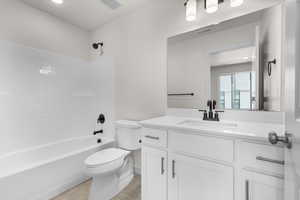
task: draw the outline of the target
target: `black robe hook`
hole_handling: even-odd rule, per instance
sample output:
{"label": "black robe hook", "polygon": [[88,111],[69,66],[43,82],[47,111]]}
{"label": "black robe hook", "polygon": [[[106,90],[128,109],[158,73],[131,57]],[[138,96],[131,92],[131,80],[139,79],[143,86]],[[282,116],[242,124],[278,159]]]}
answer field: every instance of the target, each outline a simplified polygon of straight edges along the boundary
{"label": "black robe hook", "polygon": [[268,72],[268,76],[271,76],[272,72],[272,64],[276,64],[276,59],[275,59],[271,61],[268,61],[268,66],[267,70]]}

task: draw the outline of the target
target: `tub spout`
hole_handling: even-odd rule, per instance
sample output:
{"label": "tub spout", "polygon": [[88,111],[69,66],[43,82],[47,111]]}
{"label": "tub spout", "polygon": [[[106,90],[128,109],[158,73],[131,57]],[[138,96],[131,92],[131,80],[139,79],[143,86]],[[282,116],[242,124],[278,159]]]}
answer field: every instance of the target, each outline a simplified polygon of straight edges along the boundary
{"label": "tub spout", "polygon": [[102,134],[103,132],[103,130],[98,130],[100,131],[95,131],[94,130],[93,135],[96,135],[100,133]]}

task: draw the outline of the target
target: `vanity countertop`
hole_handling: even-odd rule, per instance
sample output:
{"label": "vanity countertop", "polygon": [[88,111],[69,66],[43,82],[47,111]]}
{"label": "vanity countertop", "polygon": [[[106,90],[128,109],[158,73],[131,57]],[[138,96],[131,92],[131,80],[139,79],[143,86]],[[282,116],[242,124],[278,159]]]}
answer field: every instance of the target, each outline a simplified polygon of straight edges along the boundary
{"label": "vanity countertop", "polygon": [[262,123],[253,122],[235,121],[228,121],[222,120],[219,122],[207,121],[197,118],[193,118],[173,116],[164,116],[162,117],[154,118],[142,121],[140,123],[143,127],[148,128],[169,129],[167,130],[184,131],[181,133],[186,133],[212,135],[219,136],[228,137],[236,139],[246,139],[264,141],[268,141],[268,134],[273,131],[279,134],[279,135],[283,135],[284,131],[284,124]]}

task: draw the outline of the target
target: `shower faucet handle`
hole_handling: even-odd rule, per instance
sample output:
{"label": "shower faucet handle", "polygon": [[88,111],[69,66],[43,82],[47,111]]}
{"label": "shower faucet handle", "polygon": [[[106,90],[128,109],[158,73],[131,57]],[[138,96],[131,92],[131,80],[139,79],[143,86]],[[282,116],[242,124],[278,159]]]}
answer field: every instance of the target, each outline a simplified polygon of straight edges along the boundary
{"label": "shower faucet handle", "polygon": [[97,123],[100,124],[101,123],[102,125],[105,121],[105,117],[104,114],[100,114],[97,120]]}

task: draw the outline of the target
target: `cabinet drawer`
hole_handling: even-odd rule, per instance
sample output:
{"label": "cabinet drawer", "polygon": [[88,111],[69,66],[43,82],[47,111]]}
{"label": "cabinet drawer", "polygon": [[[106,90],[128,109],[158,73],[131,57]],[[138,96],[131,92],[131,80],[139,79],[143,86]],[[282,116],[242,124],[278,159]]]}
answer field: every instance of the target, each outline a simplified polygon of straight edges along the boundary
{"label": "cabinet drawer", "polygon": [[195,134],[190,134],[186,133],[184,134],[177,132],[173,131],[169,131],[168,140],[168,144],[170,149],[184,153],[197,155],[202,157],[209,158],[229,162],[233,162],[234,158],[234,141],[230,140],[219,138],[204,136],[199,135]]}
{"label": "cabinet drawer", "polygon": [[244,168],[246,167],[255,168],[255,169],[278,174],[282,174],[283,172],[284,160],[284,149],[280,147],[268,145],[251,143],[247,142],[240,142],[238,146],[239,151],[238,152],[238,158],[240,163]]}
{"label": "cabinet drawer", "polygon": [[165,130],[154,129],[144,128],[143,130],[142,143],[144,144],[148,144],[153,146],[162,147],[167,147],[167,131]]}

